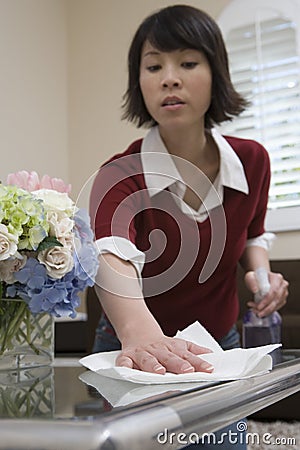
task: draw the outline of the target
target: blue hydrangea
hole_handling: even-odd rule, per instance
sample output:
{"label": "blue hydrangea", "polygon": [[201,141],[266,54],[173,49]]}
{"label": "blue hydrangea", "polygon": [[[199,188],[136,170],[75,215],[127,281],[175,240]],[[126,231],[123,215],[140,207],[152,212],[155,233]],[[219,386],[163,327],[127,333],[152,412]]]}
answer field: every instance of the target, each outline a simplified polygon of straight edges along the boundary
{"label": "blue hydrangea", "polygon": [[74,251],[74,265],[71,271],[60,279],[53,279],[47,273],[45,266],[32,256],[28,258],[24,267],[15,273],[16,283],[7,286],[6,292],[7,296],[13,298],[17,297],[21,298],[27,302],[30,310],[34,313],[46,312],[57,317],[65,316],[76,317],[76,309],[80,304],[80,300],[79,293],[89,286],[93,286],[95,277],[98,269],[98,254],[93,240],[94,236],[90,227],[89,216],[84,210],[78,210],[74,217],[75,225],[74,234],[80,241],[80,247]]}

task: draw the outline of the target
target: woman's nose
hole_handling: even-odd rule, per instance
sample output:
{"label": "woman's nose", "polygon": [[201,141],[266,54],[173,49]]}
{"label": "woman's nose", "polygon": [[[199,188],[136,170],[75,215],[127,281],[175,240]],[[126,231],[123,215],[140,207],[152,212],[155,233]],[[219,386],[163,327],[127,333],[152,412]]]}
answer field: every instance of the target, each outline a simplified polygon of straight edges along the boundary
{"label": "woman's nose", "polygon": [[165,70],[163,74],[162,81],[162,86],[165,88],[179,87],[181,85],[181,81],[179,76],[176,70],[170,68],[166,70]]}

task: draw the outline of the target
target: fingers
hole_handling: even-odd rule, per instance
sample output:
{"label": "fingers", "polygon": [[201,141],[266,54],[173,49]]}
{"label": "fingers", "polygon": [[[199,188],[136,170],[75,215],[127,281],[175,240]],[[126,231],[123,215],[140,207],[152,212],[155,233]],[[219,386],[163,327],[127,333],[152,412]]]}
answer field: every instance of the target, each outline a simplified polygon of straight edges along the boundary
{"label": "fingers", "polygon": [[116,364],[119,366],[134,368],[148,372],[162,374],[169,372],[177,374],[190,373],[197,371],[206,372],[212,372],[213,368],[210,364],[198,357],[197,354],[211,353],[209,349],[190,343],[180,339],[170,338],[166,338],[166,340],[140,347],[132,347],[123,350],[117,359]]}
{"label": "fingers", "polygon": [[179,346],[177,341],[168,346],[170,348],[156,349],[155,354],[158,360],[166,369],[169,372],[180,374],[181,373],[191,373],[197,371],[206,372],[210,372],[214,369],[210,364],[202,360],[187,349],[187,346],[182,346],[180,342]]}
{"label": "fingers", "polygon": [[269,273],[270,286],[271,285],[269,293],[257,304],[253,302],[249,302],[248,306],[254,310],[259,317],[263,317],[268,315],[275,311],[279,310],[281,308],[286,304],[288,295],[288,289],[289,283],[283,278],[282,274],[276,273]]}
{"label": "fingers", "polygon": [[[190,342],[180,339],[173,339],[168,341],[167,345],[172,354],[176,354],[180,361],[180,362],[184,361],[178,371],[177,361],[175,361],[175,365],[176,364],[174,373],[184,373],[196,371],[207,372],[213,372],[213,367],[208,363],[197,356],[201,354],[211,353],[211,350],[205,347],[202,347]],[[166,362],[169,364],[169,361]]]}
{"label": "fingers", "polygon": [[132,359],[128,356],[124,355],[126,354],[121,353],[116,359],[116,366],[120,366],[125,367],[132,368],[134,367],[134,363]]}
{"label": "fingers", "polygon": [[141,348],[137,348],[139,349],[124,350],[121,354],[116,361],[116,365],[124,367],[134,368],[148,372],[153,373],[157,373],[162,374],[166,373],[166,368],[160,364],[156,357],[155,358],[152,354]]}
{"label": "fingers", "polygon": [[192,353],[196,355],[210,353],[212,352],[212,350],[206,347],[203,347],[191,342],[187,341],[186,342],[186,343],[188,350]]}

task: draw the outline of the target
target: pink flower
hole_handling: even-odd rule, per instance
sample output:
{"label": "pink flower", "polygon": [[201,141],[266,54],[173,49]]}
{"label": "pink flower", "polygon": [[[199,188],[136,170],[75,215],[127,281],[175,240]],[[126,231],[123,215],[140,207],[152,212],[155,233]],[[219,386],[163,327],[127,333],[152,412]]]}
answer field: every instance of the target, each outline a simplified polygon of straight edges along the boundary
{"label": "pink flower", "polygon": [[44,175],[40,181],[38,174],[34,171],[28,172],[24,170],[18,172],[9,174],[7,177],[7,184],[11,185],[15,185],[21,188],[30,192],[45,188],[45,189],[49,189],[54,190],[61,193],[70,193],[71,189],[71,185],[66,185],[61,179],[57,178],[52,178],[48,175]]}
{"label": "pink flower", "polygon": [[40,185],[40,189],[49,189],[54,190],[58,192],[65,193],[70,193],[71,189],[71,185],[65,185],[65,184],[62,179],[56,178],[52,178],[47,175],[44,175],[41,180]]}
{"label": "pink flower", "polygon": [[24,170],[18,172],[9,174],[7,177],[7,184],[11,185],[15,185],[23,189],[31,192],[32,191],[39,189],[40,185],[39,181],[39,177],[37,173],[33,171],[34,172],[28,172]]}

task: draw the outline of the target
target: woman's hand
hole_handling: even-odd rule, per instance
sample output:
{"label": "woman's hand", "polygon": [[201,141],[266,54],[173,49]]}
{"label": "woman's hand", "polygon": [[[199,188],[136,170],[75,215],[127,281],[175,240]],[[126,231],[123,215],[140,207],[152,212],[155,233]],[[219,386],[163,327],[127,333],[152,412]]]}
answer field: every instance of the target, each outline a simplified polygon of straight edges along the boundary
{"label": "woman's hand", "polygon": [[[289,284],[280,273],[269,272],[269,279],[270,287],[269,291],[258,304],[253,301],[250,301],[246,304],[260,317],[264,317],[281,308],[286,304],[288,295],[288,288]],[[254,294],[258,292],[259,288],[253,271],[250,271],[245,274],[245,283],[249,290]]]}
{"label": "woman's hand", "polygon": [[[188,373],[197,371],[212,372],[213,368],[210,364],[200,359],[197,355],[210,353],[211,350],[181,339],[165,336],[158,323],[150,312],[144,300],[140,285],[137,278],[136,270],[132,264],[111,254],[103,254],[99,259],[99,268],[98,272],[99,280],[95,286],[96,291],[103,307],[117,333],[118,338],[122,343],[122,351],[116,360],[116,365],[142,370],[148,372],[162,374],[167,372],[178,373]],[[116,292],[115,286],[120,287],[120,292]]]}
{"label": "woman's hand", "polygon": [[213,366],[205,361],[200,359],[197,355],[203,354],[212,352],[209,349],[181,339],[164,336],[160,339],[149,343],[142,343],[138,346],[128,345],[123,346],[123,350],[116,360],[116,365],[126,367],[137,369],[153,373],[164,374],[168,371],[176,374],[191,373],[196,371],[209,373],[213,371]]}

